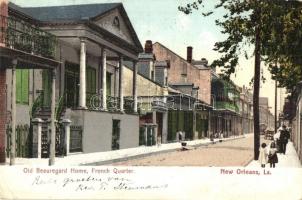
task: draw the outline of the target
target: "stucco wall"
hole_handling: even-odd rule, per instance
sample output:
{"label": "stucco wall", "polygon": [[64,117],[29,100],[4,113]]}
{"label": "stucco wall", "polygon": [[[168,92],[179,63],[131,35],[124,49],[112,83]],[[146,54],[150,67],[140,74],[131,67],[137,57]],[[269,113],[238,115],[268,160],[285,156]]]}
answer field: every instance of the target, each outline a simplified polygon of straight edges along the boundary
{"label": "stucco wall", "polygon": [[[161,45],[159,43],[155,43],[154,45],[153,43],[153,52],[155,55],[157,60],[161,61],[165,60],[169,60],[170,62],[170,68],[168,68],[168,83],[194,83],[194,85],[199,87],[199,99],[209,104],[212,102],[210,102],[211,88],[211,71],[210,69],[206,70],[201,70],[189,63],[187,61]],[[185,73],[186,73],[187,77],[185,78],[181,75]]]}
{"label": "stucco wall", "polygon": [[79,125],[83,126],[83,153],[88,153],[106,151],[110,151],[112,142],[112,119],[120,120],[120,149],[135,147],[139,145],[139,116],[135,115],[120,114],[114,113],[100,112],[94,111],[74,110],[76,111],[69,111],[70,118],[72,122],[72,125]]}
{"label": "stucco wall", "polygon": [[[156,96],[163,95],[163,88],[159,85],[144,77],[138,74],[137,77],[137,96]],[[133,71],[130,69],[126,67],[124,67],[123,86],[124,96],[132,96],[132,92],[133,76]]]}

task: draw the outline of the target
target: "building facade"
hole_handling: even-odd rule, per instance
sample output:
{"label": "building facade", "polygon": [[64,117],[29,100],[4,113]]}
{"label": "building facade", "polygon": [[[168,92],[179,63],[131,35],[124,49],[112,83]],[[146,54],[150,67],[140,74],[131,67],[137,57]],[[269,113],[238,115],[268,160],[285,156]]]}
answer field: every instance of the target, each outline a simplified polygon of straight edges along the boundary
{"label": "building facade", "polygon": [[211,90],[213,101],[214,108],[211,114],[211,124],[214,135],[222,134],[226,137],[228,137],[242,134],[242,125],[240,111],[240,94],[239,89],[233,82],[229,81],[223,79],[213,71],[212,74],[212,83]]}
{"label": "building facade", "polygon": [[[17,23],[22,23],[26,20],[31,23],[31,27],[39,26],[39,29],[35,29],[39,34],[50,35],[50,39],[56,38],[53,57],[54,60],[58,60],[55,83],[56,109],[56,117],[59,122],[63,119],[71,119],[70,146],[69,153],[78,152],[88,153],[134,147],[139,146],[139,116],[137,112],[137,95],[136,88],[138,55],[143,49],[131,24],[123,5],[119,3],[107,4],[97,4],[43,7],[31,7],[23,8],[9,2],[8,10],[12,15],[16,13],[25,19],[16,19]],[[16,123],[30,126],[32,118],[41,118],[46,124],[42,132],[42,149],[46,149],[43,157],[49,157],[49,134],[47,122],[50,118],[52,73],[46,66],[39,69],[23,69],[17,70],[16,113]],[[131,90],[130,94],[124,87],[125,73],[132,73]],[[11,70],[7,69],[6,74],[7,94],[14,92],[10,86],[12,78]],[[10,95],[6,95],[6,107],[9,118],[12,99]],[[125,63],[130,63],[133,70],[127,71]],[[24,68],[30,64],[22,63],[19,68]],[[25,33],[18,38],[24,42]],[[43,55],[49,53],[42,47],[45,52],[38,53]],[[61,135],[62,144],[65,142]],[[31,44],[29,40],[25,45]],[[9,26],[15,24],[9,22]],[[129,109],[129,104],[133,105]]]}
{"label": "building facade", "polygon": [[263,134],[264,132],[264,131],[268,129],[269,130],[274,130],[275,125],[274,120],[274,115],[271,113],[270,108],[268,101],[268,97],[259,97],[259,107],[260,123],[260,127]]}
{"label": "building facade", "polygon": [[283,115],[282,124],[285,121],[289,122],[288,126],[289,126],[291,134],[291,140],[293,143],[298,155],[301,162],[302,164],[302,82],[300,81],[299,83],[291,93],[291,94],[285,101],[284,107],[283,110]]}
{"label": "building facade", "polygon": [[157,42],[153,44],[153,52],[157,60],[168,62],[169,66],[167,69],[167,76],[166,81],[169,87],[182,93],[178,93],[170,92],[171,99],[174,101],[175,108],[169,110],[168,123],[168,140],[173,141],[176,137],[176,132],[182,131],[186,133],[186,139],[200,139],[204,137],[209,137],[210,128],[209,123],[209,114],[211,107],[211,69],[194,63],[192,56],[192,47],[187,47],[187,59],[185,59],[180,56],[160,43]]}

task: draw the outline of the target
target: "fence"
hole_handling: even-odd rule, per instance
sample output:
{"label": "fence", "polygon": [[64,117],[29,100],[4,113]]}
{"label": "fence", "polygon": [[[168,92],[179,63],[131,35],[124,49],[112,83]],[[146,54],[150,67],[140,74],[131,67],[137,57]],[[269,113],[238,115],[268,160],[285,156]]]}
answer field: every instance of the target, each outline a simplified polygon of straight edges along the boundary
{"label": "fence", "polygon": [[[30,147],[32,146],[31,143],[32,140],[31,139],[30,129],[28,125],[17,125],[16,130],[16,157],[26,157],[24,158],[30,157]],[[7,126],[6,132],[7,136],[7,146],[6,148],[7,156],[8,158],[10,153],[11,147],[11,136],[12,130],[11,126]]]}
{"label": "fence", "polygon": [[81,152],[83,148],[82,147],[82,134],[83,128],[80,126],[71,126],[70,129],[70,153],[79,152]]}

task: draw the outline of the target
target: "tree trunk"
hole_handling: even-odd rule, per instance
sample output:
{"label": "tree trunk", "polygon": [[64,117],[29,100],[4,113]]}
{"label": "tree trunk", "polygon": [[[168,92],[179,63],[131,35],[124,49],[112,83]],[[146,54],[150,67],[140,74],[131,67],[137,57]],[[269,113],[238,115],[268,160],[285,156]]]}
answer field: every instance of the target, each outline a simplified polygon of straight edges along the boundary
{"label": "tree trunk", "polygon": [[255,41],[255,57],[254,76],[254,85],[253,104],[254,126],[254,160],[258,160],[260,143],[260,133],[259,114],[259,100],[260,80],[260,67],[261,63],[260,48],[260,23],[256,26]]}

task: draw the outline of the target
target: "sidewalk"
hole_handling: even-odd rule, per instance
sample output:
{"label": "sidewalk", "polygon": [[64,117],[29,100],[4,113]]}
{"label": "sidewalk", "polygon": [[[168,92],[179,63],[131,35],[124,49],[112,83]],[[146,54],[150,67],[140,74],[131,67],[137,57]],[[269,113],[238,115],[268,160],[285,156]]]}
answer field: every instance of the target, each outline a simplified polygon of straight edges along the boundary
{"label": "sidewalk", "polygon": [[[276,164],[276,168],[292,168],[290,167],[296,168],[300,168],[302,167],[295,149],[292,142],[290,142],[287,144],[286,155],[278,153],[278,163]],[[261,167],[258,161],[253,160],[247,167]],[[269,164],[267,164],[266,167],[269,167]]]}
{"label": "sidewalk", "polygon": [[[142,157],[144,156],[161,153],[174,151],[181,148],[181,144],[178,142],[174,142],[176,143],[171,143],[152,146],[141,146],[133,148],[123,149],[119,150],[102,152],[92,153],[83,154],[83,153],[69,155],[64,157],[55,157],[55,166],[67,166],[90,165],[101,165],[108,164],[114,162],[124,161],[129,159]],[[16,165],[41,165],[48,166],[48,158],[43,159],[33,158],[16,158]],[[187,146],[194,147],[202,146],[212,144],[211,139],[200,139],[202,140],[184,141],[187,142]],[[228,138],[224,138],[223,141],[232,140],[247,137],[251,137],[251,133],[239,136],[233,136]],[[7,164],[9,164],[9,157],[7,160]],[[214,142],[218,142],[218,139],[215,139]]]}

